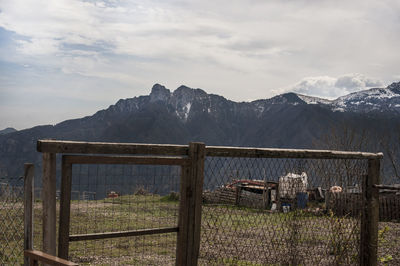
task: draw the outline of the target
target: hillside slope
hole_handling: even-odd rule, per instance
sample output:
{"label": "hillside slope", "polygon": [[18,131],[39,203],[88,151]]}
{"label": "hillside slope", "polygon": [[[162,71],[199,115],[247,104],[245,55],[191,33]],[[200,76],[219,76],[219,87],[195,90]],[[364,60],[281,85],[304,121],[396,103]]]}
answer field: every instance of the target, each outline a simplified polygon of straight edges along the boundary
{"label": "hillside slope", "polygon": [[0,135],[0,176],[19,176],[22,172],[23,162],[41,163],[41,155],[35,151],[37,139],[50,139],[92,141],[186,144],[191,141],[201,141],[209,145],[222,145],[291,148],[310,148],[315,140],[328,133],[332,127],[345,123],[360,129],[373,130],[390,130],[400,123],[400,83],[394,83],[384,89],[373,89],[351,94],[332,101],[291,93],[282,94],[269,99],[258,100],[251,102],[233,102],[219,95],[209,94],[202,90],[181,86],[172,92],[159,84],[154,85],[149,95],[119,100],[117,103],[104,110],[100,110],[93,115],[78,119],[68,120],[55,125],[47,125]]}

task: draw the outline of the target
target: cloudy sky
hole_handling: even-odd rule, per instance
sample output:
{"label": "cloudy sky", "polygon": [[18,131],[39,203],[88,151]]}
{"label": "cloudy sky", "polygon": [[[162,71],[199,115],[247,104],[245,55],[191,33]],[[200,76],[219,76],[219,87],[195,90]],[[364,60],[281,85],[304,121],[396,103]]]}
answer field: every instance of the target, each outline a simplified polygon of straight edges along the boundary
{"label": "cloudy sky", "polygon": [[107,107],[119,99],[148,94],[153,83],[160,83],[173,90],[182,84],[222,95],[229,99],[240,101],[266,98],[289,91],[328,98],[334,98],[354,91],[377,86],[385,86],[394,81],[400,80],[400,0],[354,0],[350,1],[310,0],[219,0],[212,1],[158,0],[121,1],[117,0],[100,1],[78,0],[0,0],[0,129],[10,126],[21,129],[40,124],[54,124],[63,120],[92,114],[96,111]]}

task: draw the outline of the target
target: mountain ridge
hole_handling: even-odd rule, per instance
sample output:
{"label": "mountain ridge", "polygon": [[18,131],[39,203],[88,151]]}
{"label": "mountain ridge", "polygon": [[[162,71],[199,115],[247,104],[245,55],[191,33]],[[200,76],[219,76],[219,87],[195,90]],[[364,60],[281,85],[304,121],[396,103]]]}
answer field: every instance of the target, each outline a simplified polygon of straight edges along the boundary
{"label": "mountain ridge", "polygon": [[0,135],[3,135],[15,132],[17,131],[16,129],[11,127],[8,127],[2,130],[0,130]]}
{"label": "mountain ridge", "polygon": [[[384,89],[373,89],[352,94],[332,101],[294,93],[286,93],[267,99],[262,99],[249,102],[234,102],[219,95],[206,93],[203,89],[193,89],[183,85],[172,91],[159,84],[153,86],[149,95],[139,96],[119,100],[114,104],[90,116],[63,121],[54,125],[38,126],[0,136],[0,176],[18,176],[21,172],[23,163],[30,162],[40,165],[42,155],[35,151],[37,139],[53,139],[83,141],[98,141],[121,142],[185,144],[191,141],[200,141],[211,145],[267,147],[286,148],[312,148],[313,141],[328,133],[330,128],[344,122],[362,129],[371,129],[372,121],[378,129],[400,123],[400,116],[397,110],[400,106],[400,82],[391,85]],[[381,105],[382,109],[375,108]]]}
{"label": "mountain ridge", "polygon": [[[385,88],[373,88],[351,93],[332,100],[291,92],[285,93],[268,98],[249,101],[244,101],[238,102],[230,100],[222,96],[208,93],[201,89],[195,89],[182,85],[172,92],[164,86],[157,83],[153,86],[149,95],[119,100],[115,105],[112,105],[106,110],[115,106],[115,108],[123,103],[135,102],[135,108],[118,108],[121,110],[130,111],[139,109],[140,104],[134,100],[139,101],[144,98],[150,97],[150,102],[155,102],[160,101],[170,103],[176,108],[181,109],[185,115],[179,117],[187,119],[186,114],[189,110],[187,104],[194,100],[204,100],[210,97],[219,97],[231,103],[242,104],[256,104],[258,109],[265,109],[260,105],[271,104],[278,104],[287,103],[296,105],[299,104],[317,104],[322,105],[334,111],[368,112],[375,111],[394,111],[400,114],[400,82],[395,82]],[[391,100],[385,105],[382,99]],[[354,105],[359,105],[364,108],[355,108]],[[378,105],[386,107],[383,110]],[[364,99],[373,100],[373,104],[370,100],[369,102]]]}

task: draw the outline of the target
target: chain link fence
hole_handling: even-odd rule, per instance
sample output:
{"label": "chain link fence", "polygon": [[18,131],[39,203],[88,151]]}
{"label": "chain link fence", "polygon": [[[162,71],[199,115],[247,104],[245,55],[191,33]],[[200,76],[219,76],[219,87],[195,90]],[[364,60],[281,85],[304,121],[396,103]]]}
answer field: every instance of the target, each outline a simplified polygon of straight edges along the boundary
{"label": "chain link fence", "polygon": [[0,183],[0,222],[1,220],[0,229],[0,265],[6,265],[19,264],[23,263],[23,252],[24,230],[24,225],[23,214],[24,210],[23,206],[24,202],[23,178],[15,178],[17,179],[5,180]]}
{"label": "chain link fence", "polygon": [[[368,172],[368,161],[364,159],[267,158],[208,156],[205,160],[204,178],[202,198],[202,212],[199,265],[354,265],[360,263],[360,247],[363,182]],[[69,259],[82,264],[175,265],[176,233],[120,237],[108,239],[79,239],[79,236],[161,228],[176,227],[179,214],[179,200],[180,166],[136,165],[96,165],[74,164],[72,170],[70,237],[75,238],[69,245]],[[23,264],[23,178],[3,182],[0,187],[0,265]],[[400,229],[397,211],[388,211],[393,204],[397,204],[398,195],[386,195],[382,198],[390,198],[379,205],[381,218],[378,236],[378,262],[383,265],[400,265]],[[40,199],[40,189],[35,189],[34,218],[34,247],[41,251],[42,235],[42,203]],[[57,215],[60,210],[57,202]]]}
{"label": "chain link fence", "polygon": [[205,163],[204,197],[200,258],[201,265],[211,265],[336,265],[340,264],[353,265],[359,264],[362,180],[367,174],[367,160],[337,159],[295,159],[208,157]]}
{"label": "chain link fence", "polygon": [[[0,183],[0,265],[22,265],[24,262],[24,258],[23,254],[24,250],[24,181],[23,177],[4,180]],[[36,187],[34,190],[34,196],[36,200],[34,203],[34,244],[36,249],[41,250],[42,214],[42,204],[40,199],[41,189]]]}
{"label": "chain link fence", "polygon": [[[139,165],[106,165],[98,164],[94,165],[74,164],[72,170],[71,217],[70,230],[69,259],[80,264],[108,264],[158,265],[163,264],[171,265],[175,263],[176,245],[176,231],[168,233],[94,239],[80,239],[76,236],[98,234],[105,234],[177,227],[178,220],[180,167],[175,166]],[[70,241],[74,239],[78,241]]]}

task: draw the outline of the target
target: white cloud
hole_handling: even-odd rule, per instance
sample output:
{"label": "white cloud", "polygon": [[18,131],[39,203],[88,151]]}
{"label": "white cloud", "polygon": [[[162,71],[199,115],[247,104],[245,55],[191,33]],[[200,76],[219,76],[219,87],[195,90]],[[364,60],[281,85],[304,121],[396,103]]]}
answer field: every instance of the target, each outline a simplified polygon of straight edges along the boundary
{"label": "white cloud", "polygon": [[[205,71],[212,65],[217,64],[222,68],[250,73],[257,71],[265,75],[278,68],[288,72],[301,68],[299,76],[290,78],[292,82],[322,66],[329,72],[344,68],[343,64],[350,65],[344,71],[368,72],[353,68],[361,58],[363,62],[366,57],[382,58],[387,57],[389,53],[382,53],[382,49],[372,49],[359,44],[387,36],[392,32],[393,27],[382,27],[390,23],[391,16],[380,22],[379,28],[374,20],[376,11],[391,12],[387,6],[367,1],[368,7],[364,2],[338,5],[330,1],[317,2],[303,1],[288,2],[284,4],[280,1],[219,1],[215,3],[204,3],[204,1],[162,1],[106,2],[102,1],[86,2],[76,0],[38,1],[15,0],[1,3],[0,26],[30,38],[22,44],[19,50],[25,54],[42,55],[46,53],[54,58],[68,55],[59,53],[63,43],[75,43],[89,45],[97,43],[107,43],[112,45],[111,54],[130,55],[152,59],[157,58],[173,58],[188,63],[202,63]],[[393,46],[394,42],[381,41],[379,46]],[[271,84],[271,87],[284,84],[281,80],[280,84]]]}
{"label": "white cloud", "polygon": [[335,84],[335,87],[346,89],[351,92],[361,90],[366,88],[377,87],[383,86],[383,82],[379,80],[368,78],[363,75],[359,74],[352,74],[348,75],[342,76],[338,78]]}
{"label": "white cloud", "polygon": [[361,74],[356,73],[354,74],[347,74],[336,78],[327,76],[311,77],[304,78],[299,82],[287,89],[301,94],[312,96],[316,96],[325,98],[332,99],[354,92],[371,88],[378,87],[384,87],[383,82],[379,80],[367,77]]}
{"label": "white cloud", "polygon": [[[342,73],[363,73],[366,77],[374,76],[387,83],[396,78],[400,64],[398,49],[400,26],[399,16],[400,4],[398,0],[377,1],[369,0],[338,1],[328,0],[324,1],[304,0],[293,1],[229,0],[211,1],[189,0],[143,0],[125,1],[115,0],[103,1],[59,0],[55,1],[39,0],[0,0],[0,27],[19,36],[14,41],[14,50],[0,50],[0,60],[19,65],[29,65],[42,78],[32,79],[32,89],[47,87],[57,95],[73,89],[71,83],[90,92],[91,97],[110,98],[110,104],[117,98],[132,97],[148,91],[152,84],[159,82],[172,89],[182,84],[207,90],[237,101],[265,98],[284,92],[289,84],[293,84],[305,77],[319,77],[303,79],[296,87],[298,91],[330,98],[374,84],[367,79],[352,75],[339,79]],[[45,82],[45,77],[59,76],[57,87]],[[99,85],[103,90],[103,96],[98,93]],[[20,78],[13,82],[18,83]]]}
{"label": "white cloud", "polygon": [[58,52],[58,42],[53,39],[48,39],[42,38],[40,39],[22,40],[18,40],[17,43],[17,50],[21,52],[21,53],[25,55],[32,56],[50,55],[55,53]]}

